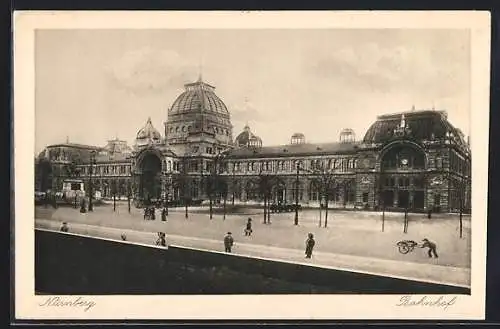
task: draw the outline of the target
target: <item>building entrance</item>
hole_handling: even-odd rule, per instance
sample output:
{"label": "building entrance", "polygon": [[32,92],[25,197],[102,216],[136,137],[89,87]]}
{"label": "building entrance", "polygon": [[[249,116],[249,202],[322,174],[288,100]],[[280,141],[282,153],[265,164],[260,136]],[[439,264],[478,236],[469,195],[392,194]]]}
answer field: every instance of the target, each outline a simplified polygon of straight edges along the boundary
{"label": "building entrance", "polygon": [[424,211],[425,203],[425,156],[423,152],[415,146],[404,144],[399,144],[394,146],[385,153],[381,162],[381,168],[382,172],[380,181],[382,194],[381,198],[386,208],[402,211],[407,209],[411,211]]}
{"label": "building entrance", "polygon": [[153,154],[146,154],[140,163],[139,194],[139,198],[142,200],[160,200],[162,195],[161,180],[161,161],[157,155]]}

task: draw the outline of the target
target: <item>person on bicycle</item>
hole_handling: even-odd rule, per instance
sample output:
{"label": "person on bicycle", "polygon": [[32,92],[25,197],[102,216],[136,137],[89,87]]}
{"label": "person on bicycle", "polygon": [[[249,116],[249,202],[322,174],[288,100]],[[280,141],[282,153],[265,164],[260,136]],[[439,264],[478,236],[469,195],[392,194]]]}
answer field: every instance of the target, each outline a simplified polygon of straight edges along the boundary
{"label": "person on bicycle", "polygon": [[423,245],[422,243],[421,248],[429,248],[428,250],[428,254],[429,258],[432,258],[434,256],[435,258],[439,258],[438,257],[436,250],[436,245],[435,243],[430,241],[426,238],[423,239]]}

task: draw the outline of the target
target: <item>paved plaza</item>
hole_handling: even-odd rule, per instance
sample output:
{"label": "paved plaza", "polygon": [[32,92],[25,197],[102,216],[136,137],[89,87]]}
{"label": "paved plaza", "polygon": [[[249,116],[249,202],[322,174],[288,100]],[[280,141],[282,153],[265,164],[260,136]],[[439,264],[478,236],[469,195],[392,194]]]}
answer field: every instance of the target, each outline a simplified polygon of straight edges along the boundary
{"label": "paved plaza", "polygon": [[[293,226],[294,213],[271,214],[271,224],[263,224],[262,209],[251,208],[240,211],[238,215],[228,214],[224,221],[222,214],[216,213],[211,221],[204,207],[189,209],[189,219],[184,218],[184,208],[169,209],[168,222],[162,222],[158,211],[155,221],[144,220],[142,209],[132,208],[129,215],[126,203],[118,203],[116,211],[110,205],[95,207],[94,212],[82,214],[76,209],[61,207],[54,211],[37,209],[37,227],[48,227],[47,220],[52,223],[51,229],[65,220],[70,226],[87,225],[86,234],[97,235],[102,234],[88,227],[106,227],[115,232],[114,237],[118,239],[120,231],[126,234],[128,240],[145,243],[154,243],[156,231],[166,232],[169,244],[223,251],[222,239],[226,232],[231,231],[235,239],[235,251],[262,257],[273,256],[282,259],[292,258],[296,260],[302,259],[305,239],[308,232],[315,233],[316,245],[312,264],[349,267],[411,277],[430,278],[434,277],[436,281],[450,281],[468,285],[470,264],[470,217],[463,217],[463,238],[459,239],[459,224],[458,215],[435,215],[430,221],[424,214],[409,214],[408,234],[403,233],[403,215],[399,213],[386,213],[383,233],[381,215],[375,212],[329,211],[328,228],[318,227],[319,219],[319,210],[304,210],[299,213],[299,226]],[[405,255],[398,252],[396,242],[403,239],[411,239],[419,242],[425,237],[437,243],[439,259],[427,258],[426,249],[416,248],[413,252]],[[253,235],[249,237],[244,236],[243,231],[248,216],[253,219]]]}

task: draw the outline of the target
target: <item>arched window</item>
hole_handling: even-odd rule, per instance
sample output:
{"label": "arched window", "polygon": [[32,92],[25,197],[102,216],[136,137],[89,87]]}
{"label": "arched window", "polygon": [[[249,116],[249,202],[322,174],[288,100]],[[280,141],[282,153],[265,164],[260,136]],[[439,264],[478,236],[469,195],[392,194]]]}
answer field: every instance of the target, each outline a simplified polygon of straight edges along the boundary
{"label": "arched window", "polygon": [[246,196],[248,200],[256,200],[257,198],[257,188],[255,184],[253,182],[249,181],[246,185],[245,188]]}
{"label": "arched window", "polygon": [[296,193],[298,190],[298,198],[299,200],[303,200],[303,194],[304,190],[302,182],[297,182],[299,183],[298,186],[296,181],[294,181],[292,185],[292,198],[294,201],[296,197]]}
{"label": "arched window", "polygon": [[186,126],[182,126],[182,132],[185,132],[186,130]]}
{"label": "arched window", "polygon": [[313,180],[310,182],[309,195],[309,200],[312,201],[320,201],[320,190],[318,184],[315,180]]}
{"label": "arched window", "polygon": [[176,133],[178,133],[180,129],[179,127],[176,127]]}

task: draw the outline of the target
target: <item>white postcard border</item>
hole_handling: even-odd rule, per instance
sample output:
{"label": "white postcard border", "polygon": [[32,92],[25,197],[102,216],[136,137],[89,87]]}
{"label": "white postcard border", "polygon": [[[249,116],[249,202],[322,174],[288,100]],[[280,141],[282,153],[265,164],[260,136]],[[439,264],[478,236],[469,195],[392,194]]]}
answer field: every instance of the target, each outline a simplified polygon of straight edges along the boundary
{"label": "white postcard border", "polygon": [[[14,34],[14,115],[15,235],[15,314],[17,319],[429,319],[484,319],[485,305],[486,233],[488,172],[489,118],[490,12],[289,12],[74,12],[16,12],[13,20]],[[471,296],[457,295],[456,303],[446,310],[430,307],[397,307],[401,295],[303,295],[185,296],[82,296],[82,298],[94,301],[97,305],[87,312],[80,308],[48,308],[39,306],[49,296],[34,296],[34,212],[33,208],[34,174],[33,164],[35,132],[34,33],[36,29],[91,29],[232,28],[393,28],[471,29],[471,119],[473,160],[472,217],[472,233]]]}

